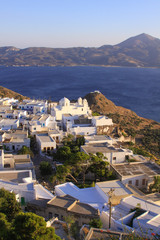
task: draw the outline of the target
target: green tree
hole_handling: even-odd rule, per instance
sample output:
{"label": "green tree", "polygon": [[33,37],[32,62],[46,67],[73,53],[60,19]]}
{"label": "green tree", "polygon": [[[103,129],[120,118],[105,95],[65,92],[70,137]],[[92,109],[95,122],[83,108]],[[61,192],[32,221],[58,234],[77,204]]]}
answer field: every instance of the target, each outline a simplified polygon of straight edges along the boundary
{"label": "green tree", "polygon": [[30,148],[29,148],[25,146],[23,146],[18,152],[19,156],[21,153],[22,155],[26,154],[30,154],[31,157],[35,156],[34,155]]}
{"label": "green tree", "polygon": [[59,238],[55,233],[54,228],[50,227],[48,228],[46,227],[46,223],[43,217],[37,216],[36,214],[32,213],[26,213],[20,212],[22,213],[19,213],[13,222],[13,229],[14,235],[16,240],[60,240],[60,236]]}
{"label": "green tree", "polygon": [[71,134],[66,135],[68,136],[63,137],[63,140],[62,141],[65,146],[70,145],[70,142],[71,144],[74,140],[74,136]]}
{"label": "green tree", "polygon": [[75,155],[75,165],[76,165],[81,168],[81,172],[83,177],[83,186],[85,186],[85,176],[86,172],[89,167],[91,163],[91,159],[89,155],[83,152],[77,152]]}
{"label": "green tree", "polygon": [[53,174],[52,173],[52,167],[50,163],[45,161],[42,161],[40,164],[40,169],[41,175],[44,175],[42,176],[47,175]]}
{"label": "green tree", "polygon": [[150,185],[150,189],[153,190],[154,189],[159,192],[160,192],[160,176],[154,176],[154,183]]}
{"label": "green tree", "polygon": [[2,188],[1,190],[0,188],[0,212],[5,214],[7,217],[9,221],[13,219],[21,210],[19,203],[16,200],[15,195],[14,193],[10,193],[10,192]]}
{"label": "green tree", "polygon": [[78,147],[80,147],[80,146],[85,144],[85,140],[84,136],[79,136],[76,138],[76,142],[75,142]]}
{"label": "green tree", "polygon": [[78,181],[73,177],[73,175],[71,173],[71,166],[67,165],[62,165],[58,166],[56,170],[56,174],[53,176],[51,181],[53,182],[56,181],[59,183],[64,183],[66,181],[66,177],[69,176],[76,182]]}
{"label": "green tree", "polygon": [[4,213],[0,213],[0,239],[3,240],[8,240],[12,239],[11,234],[11,223],[8,222],[7,217]]}
{"label": "green tree", "polygon": [[54,157],[55,157],[55,159],[61,162],[64,162],[70,159],[71,151],[70,147],[66,146],[62,146],[64,147],[59,148],[56,153]]}
{"label": "green tree", "polygon": [[[71,237],[71,227],[75,222],[74,217],[70,215],[68,216],[66,216],[65,219],[64,219],[67,225],[67,229],[69,240]],[[72,228],[72,230],[73,230],[73,229]]]}
{"label": "green tree", "polygon": [[89,226],[95,228],[102,228],[102,221],[99,219],[93,219],[89,222]]}

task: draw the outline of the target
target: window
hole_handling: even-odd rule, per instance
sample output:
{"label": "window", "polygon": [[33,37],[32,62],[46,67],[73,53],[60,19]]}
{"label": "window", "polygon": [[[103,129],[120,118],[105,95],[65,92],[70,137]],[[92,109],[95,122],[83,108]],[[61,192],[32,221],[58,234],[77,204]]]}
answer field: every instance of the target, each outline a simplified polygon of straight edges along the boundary
{"label": "window", "polygon": [[11,167],[9,163],[5,164],[4,163],[4,168],[10,168]]}
{"label": "window", "polygon": [[52,212],[49,212],[48,214],[48,218],[51,219],[52,217]]}
{"label": "window", "polygon": [[140,185],[139,184],[139,180],[136,180],[136,186]]}
{"label": "window", "polygon": [[146,182],[145,179],[142,179],[142,185],[145,185]]}
{"label": "window", "polygon": [[116,157],[113,157],[113,160],[116,160]]}
{"label": "window", "polygon": [[128,184],[132,184],[132,180],[131,179],[128,183]]}
{"label": "window", "polygon": [[59,214],[55,214],[55,217],[59,218]]}

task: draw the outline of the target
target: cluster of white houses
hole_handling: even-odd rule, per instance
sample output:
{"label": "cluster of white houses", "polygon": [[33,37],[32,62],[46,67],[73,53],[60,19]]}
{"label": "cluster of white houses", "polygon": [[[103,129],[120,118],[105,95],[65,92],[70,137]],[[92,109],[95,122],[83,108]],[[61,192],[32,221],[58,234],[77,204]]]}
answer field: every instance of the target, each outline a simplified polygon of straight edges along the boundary
{"label": "cluster of white houses", "polygon": [[[72,103],[66,98],[61,99],[58,103],[48,103],[47,101],[31,100],[24,100],[23,102],[13,99],[6,98],[0,100],[0,187],[15,192],[17,199],[23,205],[28,206],[28,210],[32,211],[42,216],[47,220],[53,218],[57,218],[63,221],[66,216],[73,215],[79,225],[88,224],[92,218],[101,219],[103,224],[103,228],[123,232],[135,231],[137,234],[149,236],[153,233],[160,234],[160,213],[159,194],[144,195],[140,190],[148,188],[153,182],[154,177],[160,175],[160,167],[153,162],[141,156],[134,155],[131,150],[123,148],[117,140],[112,138],[107,135],[108,130],[113,126],[112,119],[105,116],[93,116],[86,99],[78,98],[77,102]],[[72,183],[67,183],[56,186],[54,195],[41,185],[37,183],[33,164],[30,155],[17,155],[17,153],[23,146],[30,147],[30,139],[28,134],[34,136],[38,145],[40,154],[44,156],[46,152],[56,151],[64,136],[71,134],[75,136],[79,135],[83,135],[85,139],[85,145],[81,146],[81,150],[87,154],[101,152],[105,157],[104,161],[108,161],[111,169],[117,177],[117,181],[102,182],[96,183],[95,187],[90,188],[80,189]],[[134,217],[137,205],[141,207],[142,212],[138,217]],[[110,201],[113,206],[110,212]],[[136,161],[130,163],[130,159]],[[105,134],[101,135],[102,129]],[[132,213],[131,209],[135,209]]]}

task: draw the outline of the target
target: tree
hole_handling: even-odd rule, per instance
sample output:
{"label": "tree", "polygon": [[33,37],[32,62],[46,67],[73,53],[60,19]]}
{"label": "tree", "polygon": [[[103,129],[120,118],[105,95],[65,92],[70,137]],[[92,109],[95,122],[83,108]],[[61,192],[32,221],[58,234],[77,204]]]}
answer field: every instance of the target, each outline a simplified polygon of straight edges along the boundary
{"label": "tree", "polygon": [[76,182],[78,181],[72,176],[71,171],[71,167],[68,165],[61,165],[57,167],[55,176],[53,176],[52,181],[53,183],[53,181],[57,181],[62,183],[66,181],[66,177],[69,176]]}
{"label": "tree", "polygon": [[160,176],[154,176],[154,183],[150,185],[150,189],[153,190],[154,189],[159,192],[160,192]]}
{"label": "tree", "polygon": [[22,155],[26,154],[30,154],[31,157],[35,156],[34,155],[32,151],[30,150],[31,149],[25,146],[23,146],[18,152],[19,156],[21,153]]}
{"label": "tree", "polygon": [[59,162],[63,162],[69,160],[71,154],[71,150],[70,147],[66,146],[62,146],[64,147],[59,148],[56,153],[55,156],[56,160],[61,161]]}
{"label": "tree", "polygon": [[11,236],[11,225],[7,220],[7,216],[5,214],[1,213],[0,214],[0,239],[3,240],[8,240],[12,239]]}
{"label": "tree", "polygon": [[85,186],[85,176],[86,172],[89,167],[91,163],[91,159],[89,155],[83,152],[77,152],[75,155],[75,164],[79,166],[78,167],[82,168],[81,169],[81,172],[83,176],[83,186]]}
{"label": "tree", "polygon": [[91,219],[89,223],[90,227],[97,228],[102,228],[102,223],[100,219],[92,219],[92,221]]}
{"label": "tree", "polygon": [[75,222],[74,217],[69,215],[70,216],[66,216],[65,219],[64,219],[67,225],[67,229],[69,238],[70,240],[71,232],[71,227]]}
{"label": "tree", "polygon": [[8,191],[2,188],[1,190],[0,188],[0,212],[5,214],[7,217],[10,222],[21,210],[19,203],[16,201],[15,194]]}
{"label": "tree", "polygon": [[40,164],[40,169],[41,175],[48,175],[52,174],[52,167],[50,163],[48,162],[42,161]]}
{"label": "tree", "polygon": [[66,135],[68,136],[63,137],[63,140],[62,141],[65,146],[70,145],[70,142],[71,144],[74,140],[74,135],[70,134]]}
{"label": "tree", "polygon": [[76,139],[76,144],[79,148],[80,146],[85,144],[85,140],[84,136],[78,136]]}
{"label": "tree", "polygon": [[60,240],[60,236],[59,238],[55,233],[54,228],[50,227],[46,228],[46,223],[43,217],[37,216],[36,214],[32,213],[26,213],[20,212],[22,213],[19,213],[13,222],[13,229],[14,235],[16,240]]}
{"label": "tree", "polygon": [[106,161],[103,161],[107,158],[105,157],[104,157],[103,153],[99,152],[97,152],[96,155],[90,154],[92,161],[92,163],[89,169],[91,172],[95,174],[95,182],[97,178],[97,177],[101,179],[105,178],[106,177],[107,177],[108,170],[107,166],[110,164]]}

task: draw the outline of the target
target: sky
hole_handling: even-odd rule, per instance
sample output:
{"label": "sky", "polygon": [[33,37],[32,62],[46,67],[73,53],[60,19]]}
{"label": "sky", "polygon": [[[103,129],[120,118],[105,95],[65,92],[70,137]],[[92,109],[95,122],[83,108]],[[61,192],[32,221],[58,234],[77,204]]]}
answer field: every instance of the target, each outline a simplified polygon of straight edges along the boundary
{"label": "sky", "polygon": [[112,45],[120,43],[128,38],[142,33],[146,33],[155,37],[160,38],[160,0],[0,0],[0,46],[14,46],[19,48],[36,47],[88,47],[99,47],[103,45],[111,44]]}

